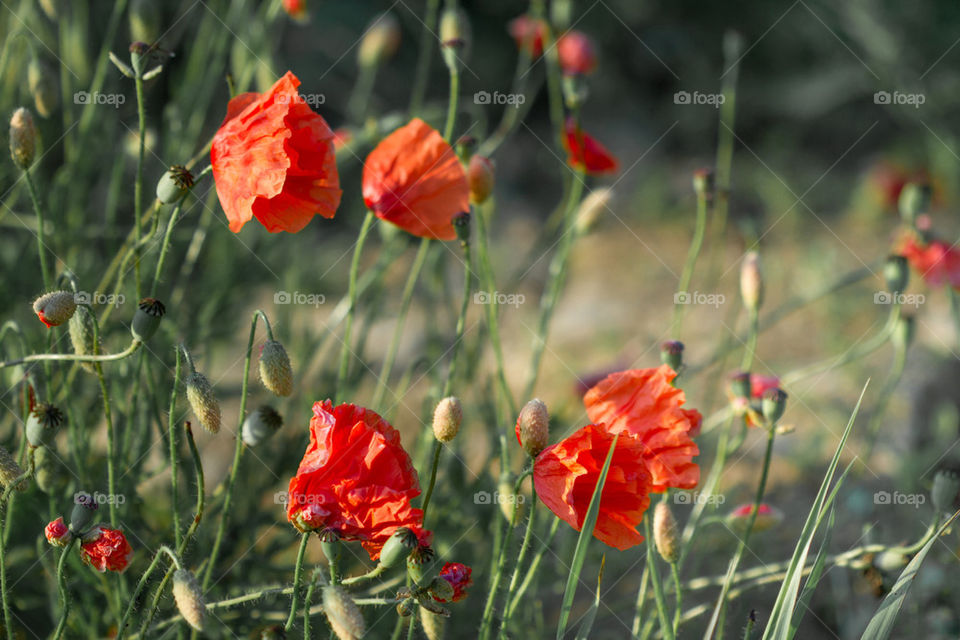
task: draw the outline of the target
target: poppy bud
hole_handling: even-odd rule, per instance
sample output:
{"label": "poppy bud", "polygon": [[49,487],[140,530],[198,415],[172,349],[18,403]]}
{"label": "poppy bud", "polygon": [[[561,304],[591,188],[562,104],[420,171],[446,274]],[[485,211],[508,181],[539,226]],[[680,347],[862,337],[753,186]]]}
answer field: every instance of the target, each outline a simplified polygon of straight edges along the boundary
{"label": "poppy bud", "polygon": [[909,558],[901,552],[893,551],[884,551],[876,556],[873,561],[873,565],[881,571],[889,573],[898,571],[908,564]]}
{"label": "poppy bud", "polygon": [[470,161],[477,147],[477,141],[475,137],[468,135],[463,135],[458,138],[454,146],[458,157],[462,163],[468,164]]}
{"label": "poppy bud", "polygon": [[61,325],[72,317],[77,307],[75,295],[68,291],[57,291],[43,294],[33,302],[33,309],[40,320],[49,328]]}
{"label": "poppy bud", "polygon": [[715,175],[712,169],[702,168],[695,171],[693,175],[693,187],[697,197],[710,201],[713,197],[715,189]]}
{"label": "poppy bud", "polygon": [[567,29],[571,24],[573,17],[574,4],[572,0],[552,0],[550,8],[550,20],[555,27],[562,30]]}
{"label": "poppy bud", "polygon": [[36,482],[41,491],[49,495],[58,494],[65,490],[70,481],[70,477],[63,465],[48,447],[41,447],[36,449],[34,453],[35,473]]}
{"label": "poppy bud", "polygon": [[581,31],[571,30],[561,36],[557,41],[556,45],[560,66],[564,75],[586,75],[592,73],[597,68],[597,57],[594,44],[591,38]]}
{"label": "poppy bud", "polygon": [[172,165],[167,172],[165,172],[158,182],[156,189],[156,196],[159,201],[164,204],[172,204],[178,201],[193,187],[194,181],[193,177],[189,170],[182,165]]}
{"label": "poppy bud", "polygon": [[319,536],[321,543],[321,547],[324,554],[331,566],[337,566],[342,552],[342,546],[340,543],[340,534],[334,529],[327,528],[320,531]]}
{"label": "poppy bud", "polygon": [[382,548],[379,563],[382,566],[386,569],[391,569],[400,565],[406,560],[413,550],[417,548],[419,543],[416,534],[410,529],[406,527],[399,527],[388,539]]}
{"label": "poppy bud", "polygon": [[220,406],[213,392],[212,386],[206,376],[194,370],[186,379],[186,393],[188,401],[194,413],[201,424],[208,432],[215,434],[219,431],[221,423],[221,413]]}
{"label": "poppy bud", "polygon": [[58,517],[57,519],[48,523],[43,531],[49,544],[60,547],[66,547],[73,539],[73,535],[63,521],[63,517]]}
{"label": "poppy bud", "polygon": [[470,201],[475,204],[482,204],[487,200],[493,191],[494,185],[494,163],[487,156],[473,155],[470,159],[468,167],[467,175],[470,192]]}
{"label": "poppy bud", "polygon": [[730,387],[732,395],[736,398],[741,399],[749,399],[752,394],[752,389],[751,376],[750,372],[739,371],[731,375],[730,380]]}
{"label": "poppy bud", "polygon": [[410,554],[407,558],[407,571],[408,575],[416,584],[423,584],[428,582],[428,577],[427,572],[436,554],[430,546],[418,545]]}
{"label": "poppy bud", "polygon": [[28,418],[25,429],[26,438],[31,447],[49,446],[52,442],[55,435],[64,418],[62,411],[53,404],[46,402],[40,402],[34,408]]}
{"label": "poppy bud", "polygon": [[399,616],[404,617],[408,617],[412,615],[417,605],[416,601],[412,598],[408,598],[398,603],[396,610]]}
{"label": "poppy bud", "polygon": [[900,255],[890,255],[884,264],[883,273],[889,292],[898,293],[904,291],[907,285],[909,278],[909,273],[907,261],[905,257]]}
{"label": "poppy bud", "polygon": [[891,341],[896,348],[904,350],[911,344],[915,333],[915,317],[908,315],[903,315],[897,319],[891,337]]}
{"label": "poppy bud", "polygon": [[934,508],[939,512],[953,512],[958,492],[960,492],[960,478],[956,473],[951,471],[941,470],[936,473],[931,491],[931,497]]}
{"label": "poppy bud", "polygon": [[39,115],[44,118],[50,117],[56,109],[59,99],[59,84],[49,67],[36,58],[32,58],[27,69],[28,88],[33,97],[36,110]]}
{"label": "poppy bud", "polygon": [[206,609],[202,591],[193,573],[186,569],[181,568],[175,571],[172,583],[172,591],[177,608],[186,622],[197,631],[203,631],[205,613]]}
{"label": "poppy bud", "polygon": [[281,428],[283,422],[282,418],[278,412],[268,405],[263,405],[250,414],[245,420],[242,426],[242,438],[244,443],[249,446],[255,446],[275,433]]}
{"label": "poppy bud", "polygon": [[677,373],[683,366],[683,357],[684,345],[682,342],[670,340],[672,341],[666,341],[661,344],[661,349],[660,354],[662,363],[667,365]]}
{"label": "poppy bud", "polygon": [[37,133],[31,113],[25,107],[20,107],[14,113],[10,121],[9,142],[12,159],[17,167],[24,170],[28,169],[34,162],[37,143]]}
{"label": "poppy bud", "polygon": [[[23,475],[24,471],[6,449],[0,446],[0,482],[5,488],[9,488],[12,483],[18,478]],[[14,487],[19,491],[25,491],[27,488],[27,482],[22,480]]]}
{"label": "poppy bud", "polygon": [[432,612],[422,607],[419,609],[422,628],[428,640],[442,640],[445,628],[445,617],[441,615]]}
{"label": "poppy bud", "polygon": [[440,401],[435,409],[432,426],[435,437],[438,441],[446,443],[454,439],[460,428],[463,416],[461,403],[456,396],[450,396]]}
{"label": "poppy bud", "polygon": [[432,580],[427,588],[429,594],[434,598],[443,602],[452,600],[455,592],[452,584],[443,577],[437,576]]}
{"label": "poppy bud", "polygon": [[741,264],[740,281],[741,296],[745,307],[753,313],[757,312],[763,301],[764,288],[759,254],[755,251],[750,251],[744,257]]}
{"label": "poppy bud", "polygon": [[92,522],[98,509],[98,505],[91,495],[83,491],[79,491],[74,496],[74,505],[71,512],[69,529],[75,535],[79,535],[83,533]]}
{"label": "poppy bud", "polygon": [[463,59],[468,56],[472,38],[470,23],[465,13],[459,9],[447,9],[442,13],[439,25],[439,37],[441,50],[445,63],[452,72],[458,72],[463,65]]}
{"label": "poppy bud", "polygon": [[653,526],[654,542],[661,557],[667,562],[673,564],[679,559],[680,553],[678,524],[667,503],[661,501],[656,504],[654,515]]}
{"label": "poppy bud", "polygon": [[358,640],[366,634],[366,629],[363,617],[359,609],[347,592],[339,586],[324,586],[322,593],[323,610],[335,635],[340,640]]}
{"label": "poppy bud", "polygon": [[549,438],[549,416],[546,405],[540,399],[533,399],[522,408],[516,426],[516,434],[521,445],[530,457],[535,457],[547,446]]}
{"label": "poppy bud", "polygon": [[767,422],[772,425],[776,424],[780,419],[785,411],[787,398],[787,394],[782,389],[776,388],[765,391],[762,397],[762,413]]}
{"label": "poppy bud", "polygon": [[130,33],[132,41],[156,42],[161,35],[160,28],[160,4],[154,0],[131,0],[129,7],[129,21]]}
{"label": "poppy bud", "polygon": [[399,47],[401,35],[399,23],[392,13],[386,12],[377,17],[368,27],[358,47],[358,64],[360,68],[365,68],[378,66],[394,55]]}
{"label": "poppy bud", "polygon": [[165,307],[160,301],[152,298],[144,298],[139,303],[131,325],[131,332],[135,340],[142,342],[148,341],[156,332],[165,313]]}
{"label": "poppy bud", "polygon": [[931,187],[927,184],[923,184],[911,182],[905,185],[901,191],[898,204],[901,217],[906,223],[912,226],[915,222],[918,216],[929,212],[932,195]]}
{"label": "poppy bud", "polygon": [[[91,312],[88,307],[81,305],[71,317],[68,324],[68,330],[74,353],[81,356],[93,355],[96,351],[95,332],[95,321]],[[96,371],[92,362],[79,362],[80,366],[91,373]]]}
{"label": "poppy bud", "polygon": [[460,212],[453,216],[452,223],[457,236],[463,246],[469,245],[470,233],[470,227],[471,215],[466,212]]}
{"label": "poppy bud", "polygon": [[575,230],[578,235],[584,234],[590,231],[595,225],[604,211],[609,211],[609,203],[613,195],[613,189],[602,187],[593,190],[584,198],[579,207],[575,217]]}
{"label": "poppy bud", "polygon": [[260,349],[259,369],[261,381],[266,388],[279,397],[286,397],[291,395],[293,390],[293,373],[290,361],[286,351],[280,342],[275,340],[267,340]]}

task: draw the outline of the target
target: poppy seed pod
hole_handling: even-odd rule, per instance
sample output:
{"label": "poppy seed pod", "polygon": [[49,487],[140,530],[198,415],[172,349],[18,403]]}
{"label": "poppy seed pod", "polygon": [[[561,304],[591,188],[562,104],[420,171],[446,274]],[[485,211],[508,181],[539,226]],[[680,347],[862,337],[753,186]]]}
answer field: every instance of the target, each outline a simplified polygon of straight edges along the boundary
{"label": "poppy seed pod", "polygon": [[70,481],[70,477],[62,463],[57,458],[55,454],[47,447],[40,447],[34,451],[35,477],[38,488],[43,492],[49,495],[55,495],[65,490]]}
{"label": "poppy seed pod", "polygon": [[139,303],[131,325],[131,332],[135,340],[142,342],[148,341],[156,332],[165,313],[165,306],[158,300],[151,298],[144,298]]}
{"label": "poppy seed pod", "polygon": [[453,216],[452,221],[453,226],[458,239],[463,247],[466,247],[469,243],[471,231],[470,223],[471,219],[471,214],[467,212],[459,212]]}
{"label": "poppy seed pod", "polygon": [[338,566],[342,551],[342,547],[339,532],[333,529],[327,528],[319,532],[318,536],[320,540],[323,553],[331,567]]}
{"label": "poppy seed pod", "polygon": [[406,561],[408,577],[419,585],[427,583],[431,577],[427,572],[433,562],[435,555],[434,551],[430,546],[419,545],[411,552]]}
{"label": "poppy seed pod", "polygon": [[267,340],[260,349],[259,369],[261,381],[266,388],[276,395],[282,397],[290,396],[293,391],[293,373],[290,361],[286,351],[280,342],[275,340]]}
{"label": "poppy seed pod", "polygon": [[39,115],[44,118],[50,117],[56,109],[59,99],[59,87],[58,80],[48,66],[36,58],[32,58],[27,69],[28,88],[34,100],[34,105]]}
{"label": "poppy seed pod", "polygon": [[395,16],[387,11],[374,19],[368,27],[358,47],[358,67],[365,68],[378,66],[393,56],[396,52],[400,44],[401,33],[399,24]]}
{"label": "poppy seed pod", "polygon": [[88,492],[80,491],[74,495],[74,505],[71,512],[69,529],[75,535],[81,535],[86,530],[93,520],[98,508],[98,504]]}
{"label": "poppy seed pod", "polygon": [[193,187],[194,179],[190,171],[182,165],[172,165],[161,177],[157,184],[156,191],[156,196],[159,201],[164,204],[172,204],[178,201]]}
{"label": "poppy seed pod", "polygon": [[769,389],[763,393],[761,406],[763,415],[769,424],[774,425],[778,422],[785,412],[787,398],[787,394],[782,389],[777,388],[773,389]]}
{"label": "poppy seed pod", "polygon": [[[81,305],[71,317],[68,324],[68,331],[75,355],[83,356],[94,355],[96,351],[95,328],[95,321],[91,312],[88,307]],[[91,373],[95,373],[96,370],[92,362],[79,362],[80,366]]]}
{"label": "poppy seed pod", "polygon": [[265,405],[258,408],[247,417],[242,426],[242,438],[244,443],[249,446],[255,446],[259,444],[270,437],[282,427],[283,419],[277,411],[268,405]]}
{"label": "poppy seed pod", "polygon": [[172,591],[177,608],[184,619],[190,626],[198,631],[203,631],[205,613],[206,609],[202,591],[193,573],[186,569],[181,568],[175,571],[172,583]]}
{"label": "poppy seed pod", "polygon": [[907,260],[904,256],[898,255],[892,255],[887,258],[883,268],[883,274],[888,290],[892,293],[896,293],[903,292],[906,288],[909,278],[909,272]]}
{"label": "poppy seed pod", "polygon": [[[4,488],[9,488],[24,472],[7,450],[0,445],[0,481]],[[15,489],[19,491],[25,491],[27,487],[27,482],[22,480],[16,485]]]}
{"label": "poppy seed pod", "polygon": [[535,457],[547,446],[549,439],[549,415],[545,403],[538,399],[532,399],[522,408],[516,426],[516,434],[521,445],[530,457]]}
{"label": "poppy seed pod", "polygon": [[667,503],[661,501],[655,506],[653,525],[654,542],[661,557],[667,562],[672,564],[678,561],[680,555],[679,540],[679,532],[677,522]]}
{"label": "poppy seed pod", "polygon": [[334,633],[339,640],[358,640],[365,635],[366,629],[363,617],[359,609],[347,592],[339,586],[325,586],[322,592],[322,599],[323,609]]}
{"label": "poppy seed pod", "polygon": [[575,217],[575,230],[578,235],[587,233],[594,227],[604,212],[610,210],[609,203],[613,195],[613,190],[609,188],[604,187],[594,189],[584,198],[579,207]]}
{"label": "poppy seed pod", "polygon": [[740,281],[741,296],[745,307],[752,312],[757,312],[763,301],[764,289],[760,257],[756,251],[749,251],[744,256],[741,264]]}
{"label": "poppy seed pod", "polygon": [[386,569],[390,569],[401,565],[418,545],[418,540],[416,534],[410,529],[406,527],[399,527],[386,542],[381,550],[379,564]]}
{"label": "poppy seed pod", "polygon": [[400,617],[408,617],[413,614],[417,606],[416,600],[412,598],[407,598],[397,604],[396,611]]}
{"label": "poppy seed pod", "polygon": [[465,13],[459,9],[445,9],[441,16],[439,24],[439,36],[441,52],[448,69],[457,74],[464,64],[463,60],[469,57],[469,53],[472,40],[472,35],[470,23]]}
{"label": "poppy seed pod", "polygon": [[210,383],[206,376],[194,370],[185,380],[187,399],[194,413],[201,424],[207,431],[213,434],[218,433],[221,423],[221,410]]}
{"label": "poppy seed pod", "polygon": [[33,302],[33,309],[41,322],[49,328],[61,325],[72,317],[77,307],[75,294],[68,291],[57,291],[43,294]]}
{"label": "poppy seed pod", "polygon": [[10,121],[9,142],[12,159],[17,167],[23,170],[28,169],[33,163],[35,158],[37,142],[37,132],[32,115],[28,109],[20,106],[14,113]]}
{"label": "poppy seed pod", "polygon": [[436,407],[434,413],[432,426],[435,437],[438,441],[446,443],[454,439],[459,431],[463,417],[462,406],[459,400],[456,396],[451,396],[441,400]]}
{"label": "poppy seed pod", "polygon": [[958,493],[960,493],[960,478],[955,472],[942,470],[935,475],[933,485],[931,491],[931,498],[934,508],[939,512],[952,512]]}
{"label": "poppy seed pod", "polygon": [[467,175],[470,192],[470,201],[475,204],[482,204],[487,200],[493,191],[495,180],[495,166],[492,160],[484,156],[478,155],[473,155],[470,159],[468,167]]}
{"label": "poppy seed pod", "polygon": [[744,399],[749,399],[752,395],[752,389],[751,372],[739,371],[732,374],[730,378],[730,386],[731,392],[735,398]]}
{"label": "poppy seed pod", "polygon": [[31,447],[50,446],[57,431],[64,419],[62,411],[53,404],[46,402],[41,402],[36,405],[29,415],[25,429],[26,438]]}
{"label": "poppy seed pod", "polygon": [[670,340],[672,341],[666,341],[661,344],[661,362],[665,364],[675,371],[679,371],[683,365],[683,357],[684,345],[682,342]]}

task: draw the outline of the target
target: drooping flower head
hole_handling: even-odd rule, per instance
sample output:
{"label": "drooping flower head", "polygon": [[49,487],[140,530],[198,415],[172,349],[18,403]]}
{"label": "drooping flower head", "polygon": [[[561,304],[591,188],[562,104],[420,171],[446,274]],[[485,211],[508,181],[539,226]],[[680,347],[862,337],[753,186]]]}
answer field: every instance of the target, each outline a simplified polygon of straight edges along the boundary
{"label": "drooping flower head", "polygon": [[420,494],[417,474],[408,455],[401,445],[399,433],[375,412],[350,404],[333,405],[328,401],[314,403],[310,430],[310,441],[296,474],[290,481],[287,509],[288,520],[302,531],[333,529],[344,540],[360,540],[374,561],[378,558],[383,545],[398,527],[408,527],[423,541],[430,535],[422,529],[422,511],[412,507],[411,500]]}
{"label": "drooping flower head", "polygon": [[960,289],[960,251],[957,247],[937,238],[932,238],[926,241],[916,233],[907,231],[903,233],[896,243],[895,252],[903,255],[914,269],[930,286],[937,287],[946,283],[955,289]]}
{"label": "drooping flower head", "polygon": [[508,30],[511,36],[515,40],[518,50],[527,50],[531,58],[537,58],[543,53],[546,25],[542,20],[534,18],[526,14],[522,14],[508,23]]}
{"label": "drooping flower head", "polygon": [[572,168],[584,170],[588,175],[599,175],[615,173],[619,170],[619,161],[602,144],[581,129],[572,117],[566,121],[565,136],[565,145],[568,155],[567,162]]}
{"label": "drooping flower head", "polygon": [[688,489],[696,487],[699,481],[699,466],[691,460],[700,453],[692,438],[698,434],[702,420],[699,411],[683,408],[685,393],[670,384],[677,374],[668,366],[662,365],[654,369],[632,369],[611,374],[591,389],[583,398],[589,419],[613,433],[627,432],[639,439],[643,452],[643,457],[650,470],[652,490],[660,493],[669,487]]}
{"label": "drooping flower head", "polygon": [[82,543],[81,548],[83,559],[94,568],[101,572],[108,571],[121,572],[125,570],[129,564],[133,551],[131,546],[121,531],[107,528],[100,527],[98,535]]}
{"label": "drooping flower head", "polygon": [[[453,595],[449,600],[451,602],[457,602],[463,599],[467,596],[466,590],[472,585],[472,577],[471,579],[472,568],[461,563],[454,563],[446,562],[439,573],[439,577],[447,581],[453,589]],[[440,602],[447,602],[447,600],[438,598],[436,599]]]}
{"label": "drooping flower head", "polygon": [[453,240],[458,238],[451,218],[458,213],[469,211],[469,188],[466,175],[453,149],[437,131],[416,117],[382,140],[366,159],[362,179],[364,200],[367,207],[379,217],[416,236],[444,240]]}
{"label": "drooping flower head", "polygon": [[[604,463],[615,435],[602,425],[591,424],[584,427],[565,439],[544,449],[534,461],[533,480],[537,495],[550,510],[576,530],[581,530]],[[622,550],[638,545],[644,539],[637,529],[650,502],[651,476],[644,459],[646,448],[638,438],[624,432],[618,439],[601,497],[598,517],[593,536],[610,546]]]}
{"label": "drooping flower head", "polygon": [[341,193],[333,146],[333,132],[322,117],[313,111],[297,91],[300,81],[289,71],[265,93],[243,93],[231,99],[226,117],[214,137],[211,149],[211,162],[219,200],[229,221],[231,231],[238,232],[250,218],[256,217],[269,232],[297,232],[304,228],[314,216],[333,217],[340,201]]}

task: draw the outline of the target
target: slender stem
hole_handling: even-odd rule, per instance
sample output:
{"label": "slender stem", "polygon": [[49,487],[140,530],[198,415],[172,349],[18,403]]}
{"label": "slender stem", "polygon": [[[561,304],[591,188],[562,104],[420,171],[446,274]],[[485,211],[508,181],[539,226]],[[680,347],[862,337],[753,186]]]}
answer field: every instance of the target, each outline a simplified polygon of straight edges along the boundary
{"label": "slender stem", "polygon": [[749,371],[752,365],[755,355],[759,333],[759,314],[757,309],[751,309],[749,312],[749,328],[747,341],[743,356],[741,363],[741,371]]}
{"label": "slender stem", "polygon": [[141,299],[141,275],[140,271],[142,250],[141,240],[142,234],[141,220],[142,206],[143,164],[144,166],[146,125],[145,104],[141,63],[136,70],[134,81],[135,81],[139,132],[137,169],[134,190],[134,216],[135,220],[134,253],[134,268],[137,299]]}
{"label": "slender stem", "polygon": [[148,567],[141,576],[131,596],[126,609],[122,617],[119,622],[116,640],[123,640],[126,633],[127,623],[148,580],[159,564],[161,556],[163,552],[161,547],[154,555],[153,559]]}
{"label": "slender stem", "polygon": [[112,354],[96,355],[59,354],[35,354],[11,361],[0,362],[0,368],[19,365],[29,362],[44,361],[100,362],[117,361],[128,357],[137,351],[143,345],[140,341],[134,340],[124,351]]}
{"label": "slender stem", "polygon": [[[535,519],[535,513],[537,502],[537,497],[535,488],[533,488],[530,509],[530,513],[517,561],[507,589],[506,604],[511,602],[519,582],[519,578],[523,564],[532,542]],[[505,607],[501,625],[501,629],[506,629],[510,621],[513,610],[509,607]]]}
{"label": "slender stem", "polygon": [[77,541],[75,536],[62,551],[57,567],[57,581],[60,598],[61,608],[61,615],[56,629],[52,637],[55,640],[59,640],[65,631],[70,608],[70,600],[65,577],[65,571],[66,559]]}
{"label": "slender stem", "polygon": [[459,72],[455,67],[451,67],[449,75],[450,79],[448,108],[444,133],[444,139],[450,143],[455,127],[459,96],[459,85],[460,77]]}
{"label": "slender stem", "polygon": [[178,476],[178,455],[176,421],[176,402],[179,389],[178,388],[182,370],[181,353],[187,351],[181,346],[175,349],[176,353],[174,376],[168,413],[168,432],[171,484],[171,500],[172,522],[176,546],[179,550],[182,540],[182,534],[180,530]]}
{"label": "slender stem", "polygon": [[342,580],[340,584],[344,586],[354,586],[373,579],[383,574],[387,569],[379,563],[376,567],[367,573]]}
{"label": "slender stem", "polygon": [[675,592],[676,606],[673,621],[673,635],[677,636],[682,610],[682,584],[680,580],[679,572],[677,562],[670,563],[672,576],[674,584]]}
{"label": "slender stem", "polygon": [[443,444],[438,439],[434,443],[430,476],[423,502],[422,509],[424,523],[426,520],[426,516],[435,485],[441,452]]}
{"label": "slender stem", "polygon": [[[677,289],[678,294],[684,293],[689,294],[689,289],[696,263],[702,247],[705,233],[708,204],[706,194],[697,193],[697,211],[694,235],[686,258]],[[673,337],[678,340],[682,331],[682,325],[684,305],[680,304],[679,297],[675,297],[673,319]]]}
{"label": "slender stem", "polygon": [[640,585],[635,606],[635,612],[632,624],[631,632],[634,637],[640,635],[643,611],[646,600],[647,590],[649,582],[649,569],[645,567],[641,577]]}
{"label": "slender stem", "polygon": [[45,291],[50,291],[52,284],[52,279],[47,262],[46,254],[47,250],[44,240],[44,216],[43,211],[29,168],[23,170],[24,177],[27,184],[32,204],[37,220],[37,229],[36,234],[41,274]]}
{"label": "slender stem", "polygon": [[[111,527],[116,528],[118,524],[117,504],[115,499],[116,495],[116,435],[112,415],[110,397],[101,362],[95,362],[93,365],[97,376],[103,399],[104,414],[107,430],[107,457],[108,479],[108,490],[111,496],[108,504]],[[90,314],[93,325],[93,343],[94,355],[98,355],[100,346],[99,325],[94,313],[90,310],[86,309]]]}
{"label": "slender stem", "polygon": [[451,349],[451,362],[441,396],[446,397],[451,393],[453,384],[466,326],[466,318],[471,298],[472,266],[470,244],[469,241],[462,243],[464,254],[464,272],[463,295],[456,327],[456,334],[454,343]]}
{"label": "slender stem", "polygon": [[351,121],[359,125],[363,124],[366,116],[379,65],[377,64],[369,64],[360,66],[355,84],[348,101],[346,111]]}
{"label": "slender stem", "polygon": [[439,9],[440,0],[428,0],[426,13],[424,18],[416,69],[409,108],[410,116],[419,116],[422,106],[424,97],[427,87],[431,62],[431,50],[436,38],[435,34]]}
{"label": "slender stem", "polygon": [[356,311],[357,297],[357,284],[360,259],[366,239],[373,224],[375,217],[372,211],[368,211],[362,224],[355,246],[349,274],[349,284],[348,289],[349,305],[345,321],[345,327],[343,341],[341,347],[339,370],[334,390],[334,396],[337,404],[341,402],[343,391],[343,386],[347,378],[351,351],[351,336],[353,323]]}
{"label": "slender stem", "polygon": [[646,566],[649,572],[650,580],[654,593],[661,630],[664,637],[668,640],[673,640],[674,636],[673,631],[673,627],[668,616],[662,583],[659,577],[659,573],[656,564],[656,557],[657,553],[653,545],[653,535],[649,517],[645,517],[644,522],[647,551],[646,558]]}
{"label": "slender stem", "polygon": [[155,269],[153,281],[151,288],[151,296],[155,298],[159,282],[172,237],[172,233],[176,224],[179,220],[182,209],[192,190],[203,176],[212,171],[212,165],[209,165],[199,174],[194,179],[194,183],[191,191],[183,195],[177,202],[169,218]]}
{"label": "slender stem", "polygon": [[199,526],[203,516],[205,503],[205,485],[204,472],[199,452],[195,442],[191,426],[189,422],[185,422],[184,429],[189,447],[194,462],[196,478],[197,492],[197,498],[194,517],[191,523],[181,541],[177,549],[178,554],[183,554],[187,544]]}
{"label": "slender stem", "polygon": [[541,541],[537,552],[531,562],[530,566],[513,599],[509,604],[506,615],[511,618],[537,573],[543,558],[550,546],[558,530],[561,520],[555,517],[547,536]]}
{"label": "slender stem", "polygon": [[[7,640],[13,640],[14,636],[12,620],[8,597],[6,571],[7,567],[6,554],[7,537],[3,534],[0,538],[0,600],[2,600],[3,621]],[[32,475],[34,468],[34,459],[33,448],[29,452],[28,469],[22,474],[7,485],[3,492],[0,504],[0,510],[3,510],[3,523],[0,527],[5,534],[7,528],[10,515],[7,508],[9,498],[13,491],[24,481]]]}
{"label": "slender stem", "polygon": [[312,574],[304,600],[303,631],[303,638],[311,638],[310,624],[311,612],[311,603],[318,579],[322,576],[321,571],[318,567]]}
{"label": "slender stem", "polygon": [[302,569],[305,553],[309,540],[310,532],[302,534],[301,541],[297,557],[294,576],[293,591],[291,595],[291,603],[290,612],[284,628],[285,631],[289,631],[292,627],[295,619],[301,581]]}

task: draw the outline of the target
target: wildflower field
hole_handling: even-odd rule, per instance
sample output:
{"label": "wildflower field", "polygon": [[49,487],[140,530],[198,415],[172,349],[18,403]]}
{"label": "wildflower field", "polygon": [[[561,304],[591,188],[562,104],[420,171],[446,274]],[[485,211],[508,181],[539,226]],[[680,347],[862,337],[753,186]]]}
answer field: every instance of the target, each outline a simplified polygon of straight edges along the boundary
{"label": "wildflower field", "polygon": [[960,13],[954,3],[809,0],[729,3],[610,0],[1,0],[0,110],[8,120],[9,155],[0,172],[0,639],[253,638],[771,640],[960,639],[960,246],[960,130],[954,117]]}

